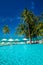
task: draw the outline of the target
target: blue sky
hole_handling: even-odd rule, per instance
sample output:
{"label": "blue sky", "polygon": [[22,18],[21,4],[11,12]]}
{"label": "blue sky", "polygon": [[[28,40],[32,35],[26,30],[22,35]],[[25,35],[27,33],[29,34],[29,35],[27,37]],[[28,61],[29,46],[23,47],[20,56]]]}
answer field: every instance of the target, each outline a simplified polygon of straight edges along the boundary
{"label": "blue sky", "polygon": [[[20,18],[20,15],[24,8],[28,8],[28,9],[33,11],[35,14],[36,15],[40,15],[41,13],[42,11],[43,13],[43,0],[0,0],[0,38],[11,38],[9,37],[13,38],[17,36],[14,36],[14,33],[15,29],[19,23],[20,21],[19,16]],[[5,25],[8,25],[11,31],[10,30],[10,34],[4,35],[2,31],[2,27]]]}

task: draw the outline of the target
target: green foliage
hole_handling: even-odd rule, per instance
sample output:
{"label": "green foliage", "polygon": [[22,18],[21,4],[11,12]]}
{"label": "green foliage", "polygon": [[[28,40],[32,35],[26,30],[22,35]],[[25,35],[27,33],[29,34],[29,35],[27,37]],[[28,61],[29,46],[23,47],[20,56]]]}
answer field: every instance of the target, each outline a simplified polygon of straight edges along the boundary
{"label": "green foliage", "polygon": [[36,36],[43,36],[43,22],[41,22],[40,17],[36,16],[30,11],[29,11],[26,9],[25,8],[21,15],[22,19],[24,20],[24,24],[20,24],[17,29],[17,34],[21,35],[24,34],[25,34],[26,38],[27,38],[27,37],[31,39]]}
{"label": "green foliage", "polygon": [[5,25],[2,30],[4,34],[6,34],[10,32],[9,27],[6,25]]}

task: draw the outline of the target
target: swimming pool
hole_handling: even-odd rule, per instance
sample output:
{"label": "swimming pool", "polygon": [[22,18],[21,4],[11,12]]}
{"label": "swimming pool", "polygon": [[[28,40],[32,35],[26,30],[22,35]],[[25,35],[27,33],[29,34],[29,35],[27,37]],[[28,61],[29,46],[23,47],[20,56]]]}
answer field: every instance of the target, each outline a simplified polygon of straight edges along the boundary
{"label": "swimming pool", "polygon": [[0,46],[0,65],[43,65],[43,44],[31,44],[33,45],[27,44],[19,44],[17,45],[4,46]]}

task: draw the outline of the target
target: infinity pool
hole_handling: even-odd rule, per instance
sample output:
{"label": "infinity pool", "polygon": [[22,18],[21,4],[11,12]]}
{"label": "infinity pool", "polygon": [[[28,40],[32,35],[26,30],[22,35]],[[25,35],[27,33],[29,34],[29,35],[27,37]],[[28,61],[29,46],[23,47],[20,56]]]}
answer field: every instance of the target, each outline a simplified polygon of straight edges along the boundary
{"label": "infinity pool", "polygon": [[43,44],[34,44],[30,45],[26,44],[22,44],[20,45],[19,43],[18,45],[4,46],[0,46],[0,65],[43,65]]}

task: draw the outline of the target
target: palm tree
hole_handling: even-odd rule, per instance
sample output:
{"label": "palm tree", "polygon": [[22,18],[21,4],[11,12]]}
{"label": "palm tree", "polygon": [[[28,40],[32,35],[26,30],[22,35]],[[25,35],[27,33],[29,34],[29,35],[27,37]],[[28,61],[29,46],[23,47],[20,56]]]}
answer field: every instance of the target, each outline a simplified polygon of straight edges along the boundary
{"label": "palm tree", "polygon": [[22,13],[21,17],[23,18],[20,18],[24,20],[23,23],[18,26],[17,30],[17,34],[18,34],[20,35],[25,34],[25,36],[26,38],[30,38],[30,43],[32,43],[32,38],[35,37],[39,36],[43,36],[43,24],[40,20],[39,17],[35,16],[32,12],[27,10],[26,8]]}
{"label": "palm tree", "polygon": [[9,27],[6,25],[5,25],[2,30],[4,34],[6,34],[10,32]]}
{"label": "palm tree", "polygon": [[38,36],[43,36],[43,22],[39,22],[36,28],[36,31],[38,32],[36,32]]}
{"label": "palm tree", "polygon": [[18,28],[17,28],[19,31],[18,30],[19,34],[25,34],[26,38],[30,38],[30,43],[32,43],[32,36],[33,38],[32,32],[35,26],[35,22],[33,21],[36,21],[35,16],[34,14],[26,9],[22,12],[22,15],[21,16],[24,21],[24,24],[20,24]]}
{"label": "palm tree", "polygon": [[27,22],[28,26],[28,35],[27,35],[30,39],[30,43],[32,43],[32,38],[37,35],[33,33],[32,35],[33,30],[34,32],[35,25],[38,20],[38,19],[32,12],[27,10],[26,8],[22,13],[22,16],[21,16],[24,20],[24,22]]}

